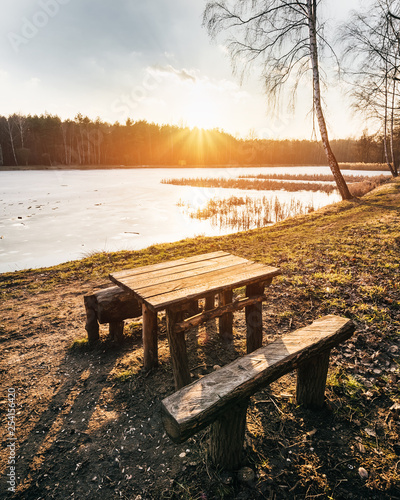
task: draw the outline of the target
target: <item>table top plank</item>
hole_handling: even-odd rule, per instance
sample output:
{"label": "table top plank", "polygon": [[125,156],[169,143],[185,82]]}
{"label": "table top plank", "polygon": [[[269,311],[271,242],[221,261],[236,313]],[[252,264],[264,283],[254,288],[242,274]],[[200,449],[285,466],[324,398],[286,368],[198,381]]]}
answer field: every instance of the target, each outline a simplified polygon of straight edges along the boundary
{"label": "table top plank", "polygon": [[167,307],[197,299],[211,293],[215,294],[245,285],[266,281],[281,273],[279,269],[250,261],[221,251],[205,254],[117,272],[110,274],[110,278],[113,282],[132,293],[140,301],[155,311],[163,310]]}
{"label": "table top plank", "polygon": [[243,265],[249,262],[246,259],[230,255],[220,257],[178,266],[179,267],[166,268],[154,271],[147,274],[142,274],[137,276],[133,276],[126,274],[125,276],[116,278],[117,273],[110,274],[110,279],[118,283],[122,283],[127,287],[136,291],[153,286],[160,286],[171,281],[197,276],[214,271],[225,269],[237,265]]}
{"label": "table top plank", "polygon": [[235,281],[237,274],[250,273],[260,270],[265,270],[264,266],[247,261],[247,262],[229,266],[225,268],[207,271],[204,268],[202,273],[183,277],[179,275],[171,275],[168,282],[161,283],[154,285],[139,287],[134,287],[136,292],[140,294],[144,298],[148,298],[156,295],[160,295],[179,290],[185,289],[205,283],[205,284],[226,278]]}
{"label": "table top plank", "polygon": [[236,273],[228,272],[219,272],[208,279],[204,278],[200,283],[195,279],[190,282],[185,282],[186,287],[181,283],[176,283],[174,290],[165,291],[164,293],[157,293],[151,296],[145,295],[142,289],[137,294],[155,310],[161,310],[174,304],[188,301],[203,297],[207,294],[212,293],[216,293],[237,288],[241,286],[262,282],[280,274],[280,269],[263,266],[252,266],[237,266],[242,268],[241,272],[238,268]]}
{"label": "table top plank", "polygon": [[181,266],[205,262],[227,256],[232,256],[227,252],[219,251],[173,260],[152,265],[143,266],[131,269],[115,272],[109,276],[116,280],[123,280],[132,277],[137,277],[140,275],[144,275],[148,276],[151,273],[167,269],[178,268]]}

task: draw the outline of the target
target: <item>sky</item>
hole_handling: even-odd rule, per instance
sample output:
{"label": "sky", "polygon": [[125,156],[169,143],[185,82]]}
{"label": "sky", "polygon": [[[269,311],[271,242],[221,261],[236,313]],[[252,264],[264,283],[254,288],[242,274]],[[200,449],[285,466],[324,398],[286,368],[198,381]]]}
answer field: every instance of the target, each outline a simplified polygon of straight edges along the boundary
{"label": "sky", "polygon": [[[300,87],[295,112],[289,111],[285,105],[274,111],[269,110],[261,79],[256,70],[250,73],[243,84],[233,75],[229,57],[222,40],[211,41],[202,23],[202,14],[206,0],[2,0],[2,15],[0,19],[0,115],[55,113],[63,119],[74,118],[79,113],[113,123],[117,121],[124,123],[129,116],[134,121],[143,119],[160,124],[168,123],[192,127],[219,128],[239,137],[312,139],[312,131],[310,83],[304,80]],[[349,98],[343,93],[340,83],[333,82],[324,93],[327,111],[326,116],[331,138],[358,137],[366,126],[361,119],[352,115]],[[350,10],[357,7],[359,0],[326,0],[331,27],[347,18]]]}

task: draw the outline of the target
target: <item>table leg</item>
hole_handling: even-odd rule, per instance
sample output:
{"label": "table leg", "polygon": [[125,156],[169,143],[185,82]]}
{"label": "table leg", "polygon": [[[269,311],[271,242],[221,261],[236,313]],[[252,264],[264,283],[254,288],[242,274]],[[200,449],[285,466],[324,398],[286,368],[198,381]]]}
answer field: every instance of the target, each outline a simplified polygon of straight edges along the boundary
{"label": "table leg", "polygon": [[[233,332],[232,328],[233,322],[233,313],[229,312],[222,315],[219,319],[219,333],[222,339],[229,341],[233,340]],[[231,290],[219,293],[219,306],[226,305],[232,303],[233,295],[233,291]]]}
{"label": "table leg", "polygon": [[178,390],[191,382],[190,372],[189,370],[185,336],[185,332],[180,332],[176,333],[174,330],[175,324],[182,320],[182,312],[171,309],[166,309],[167,333],[169,345],[172,364],[175,385],[175,389]]}
{"label": "table leg", "polygon": [[209,295],[205,297],[205,309],[203,310],[207,311],[213,309],[215,306],[215,296],[213,295]]}
{"label": "table leg", "polygon": [[151,310],[144,303],[142,306],[143,330],[143,340],[144,362],[144,369],[148,371],[158,366],[158,354],[157,331],[157,313]]}
{"label": "table leg", "polygon": [[194,300],[189,303],[188,310],[189,316],[193,316],[198,314],[200,311],[199,307],[198,300]]}
{"label": "table leg", "polygon": [[[247,333],[247,353],[250,353],[259,348],[262,347],[262,302],[260,302],[246,307],[245,310]],[[246,285],[246,296],[250,298],[250,297],[264,294],[264,283],[256,283],[258,284]]]}

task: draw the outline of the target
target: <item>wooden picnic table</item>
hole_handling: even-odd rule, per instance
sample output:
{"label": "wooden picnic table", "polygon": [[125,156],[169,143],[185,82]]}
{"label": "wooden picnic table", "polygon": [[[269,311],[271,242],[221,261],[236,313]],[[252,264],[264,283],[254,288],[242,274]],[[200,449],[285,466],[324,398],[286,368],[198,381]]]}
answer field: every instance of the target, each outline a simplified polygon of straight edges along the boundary
{"label": "wooden picnic table", "polygon": [[[176,389],[180,388],[190,383],[190,374],[187,357],[185,331],[210,319],[219,317],[219,332],[223,339],[232,340],[232,327],[233,311],[246,308],[247,344],[247,353],[262,346],[262,301],[266,299],[264,287],[270,285],[273,277],[281,274],[279,269],[250,261],[222,251],[210,253],[117,272],[110,274],[110,279],[124,289],[130,291],[142,305],[143,329],[144,367],[147,370],[158,366],[157,330],[157,312],[166,310],[167,330]],[[206,305],[204,312],[183,320],[183,313],[189,310],[198,299],[205,299]],[[233,289],[246,286],[246,297],[233,302]],[[219,298],[219,307],[214,307],[214,299],[217,294]]]}

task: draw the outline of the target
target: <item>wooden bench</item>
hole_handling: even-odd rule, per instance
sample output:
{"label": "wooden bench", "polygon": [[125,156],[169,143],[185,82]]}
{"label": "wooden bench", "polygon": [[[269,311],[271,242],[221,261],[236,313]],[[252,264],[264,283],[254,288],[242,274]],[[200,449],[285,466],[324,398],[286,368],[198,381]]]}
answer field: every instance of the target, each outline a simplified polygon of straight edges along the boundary
{"label": "wooden bench", "polygon": [[247,408],[250,396],[293,370],[297,370],[296,402],[306,407],[315,409],[323,406],[330,350],[351,336],[354,330],[353,322],[345,318],[329,315],[317,320],[310,325],[283,336],[270,344],[240,358],[218,370],[209,374],[176,392],[162,401],[162,417],[164,426],[168,434],[174,442],[181,443],[202,429],[212,424],[210,437],[209,450],[212,461],[219,467],[233,469],[239,466],[244,442]]}
{"label": "wooden bench", "polygon": [[141,306],[132,294],[117,286],[113,286],[105,289],[100,290],[92,294],[84,296],[84,303],[86,311],[86,323],[85,328],[88,334],[88,338],[90,342],[95,341],[99,339],[99,323],[104,324],[109,323],[109,330],[111,337],[115,338],[120,341],[123,337],[124,319],[138,317],[142,315],[142,310]]}

